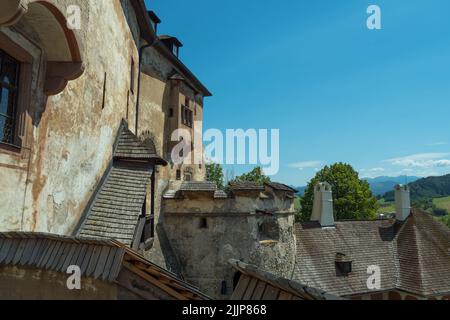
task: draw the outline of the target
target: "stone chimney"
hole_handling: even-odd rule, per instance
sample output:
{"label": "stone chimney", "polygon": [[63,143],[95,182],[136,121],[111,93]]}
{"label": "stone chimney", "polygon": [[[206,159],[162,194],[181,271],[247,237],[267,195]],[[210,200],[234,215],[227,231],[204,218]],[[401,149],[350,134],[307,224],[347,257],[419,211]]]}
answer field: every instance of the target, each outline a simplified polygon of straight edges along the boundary
{"label": "stone chimney", "polygon": [[322,227],[331,227],[335,226],[334,216],[333,209],[333,205],[332,188],[330,184],[326,182],[322,182],[317,184],[314,189],[314,196],[313,211],[311,221],[318,221]]}
{"label": "stone chimney", "polygon": [[395,188],[395,192],[396,214],[396,219],[399,221],[404,221],[408,218],[411,213],[410,188],[406,185],[397,185]]}

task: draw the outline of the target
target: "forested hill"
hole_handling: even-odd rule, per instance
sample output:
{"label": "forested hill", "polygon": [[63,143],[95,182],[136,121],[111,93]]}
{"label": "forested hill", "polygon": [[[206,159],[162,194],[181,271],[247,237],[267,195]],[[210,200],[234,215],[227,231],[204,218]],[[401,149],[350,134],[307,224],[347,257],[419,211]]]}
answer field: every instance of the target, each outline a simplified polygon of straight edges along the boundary
{"label": "forested hill", "polygon": [[[430,177],[421,179],[416,181],[409,184],[411,191],[411,197],[413,201],[416,200],[428,198],[428,199],[433,198],[443,197],[450,196],[450,174],[438,177]],[[386,193],[384,197],[386,201],[394,201],[394,191],[389,191],[391,192]]]}

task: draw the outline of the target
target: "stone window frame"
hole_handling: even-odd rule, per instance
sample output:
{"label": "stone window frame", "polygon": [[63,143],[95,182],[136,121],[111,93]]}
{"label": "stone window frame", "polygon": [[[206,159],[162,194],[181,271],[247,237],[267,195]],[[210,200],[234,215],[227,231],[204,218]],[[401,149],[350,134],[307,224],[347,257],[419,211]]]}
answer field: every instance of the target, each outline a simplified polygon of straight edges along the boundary
{"label": "stone window frame", "polygon": [[30,133],[31,127],[28,123],[27,111],[30,111],[32,75],[33,69],[33,57],[26,49],[22,47],[5,34],[0,31],[0,48],[14,59],[19,62],[19,76],[18,91],[15,121],[14,143],[12,144],[0,143],[0,152],[5,152],[14,155],[20,154],[23,148],[26,147],[27,138]]}

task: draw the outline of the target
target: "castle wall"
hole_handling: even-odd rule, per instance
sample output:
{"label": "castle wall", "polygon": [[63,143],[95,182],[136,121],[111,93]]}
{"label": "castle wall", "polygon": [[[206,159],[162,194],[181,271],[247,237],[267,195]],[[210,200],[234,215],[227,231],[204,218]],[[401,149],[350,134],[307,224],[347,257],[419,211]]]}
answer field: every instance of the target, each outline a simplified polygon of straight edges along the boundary
{"label": "castle wall", "polygon": [[[112,148],[121,119],[126,119],[131,131],[135,132],[135,128],[139,59],[138,49],[141,45],[139,26],[130,0],[99,1],[69,0],[49,0],[62,14],[66,14],[68,5],[78,5],[81,10],[81,30],[74,30],[84,66],[84,72],[78,79],[69,81],[67,86],[59,95],[47,96],[43,93],[47,66],[47,49],[30,21],[31,13],[37,8],[42,9],[40,4],[31,3],[27,14],[13,27],[0,27],[0,33],[13,43],[17,44],[30,55],[31,59],[28,118],[21,148],[13,148],[0,144],[0,231],[29,231],[70,234],[74,231],[91,196],[108,166],[112,156]],[[179,109],[185,96],[196,100],[194,91],[182,82],[167,80],[176,69],[171,62],[154,48],[148,48],[143,55],[138,136],[142,139],[152,138],[160,155],[170,160],[170,134],[180,125],[178,121],[173,122],[167,115],[169,108]],[[157,168],[156,223],[159,219],[162,195],[171,179],[175,180],[177,167]],[[194,179],[201,179],[204,175],[204,168],[195,171]],[[201,110],[202,98],[197,98]],[[61,44],[55,40],[55,48]],[[199,111],[198,118],[203,116]]]}
{"label": "castle wall", "polygon": [[[275,201],[280,201],[276,199],[264,201],[248,197],[240,197],[225,199],[214,199],[206,194],[197,194],[181,199],[168,199],[164,201],[165,227],[172,247],[178,259],[182,273],[187,281],[197,286],[204,292],[218,299],[226,299],[230,297],[233,290],[233,279],[236,272],[229,263],[229,259],[236,259],[256,266],[281,277],[290,278],[294,267],[295,257],[295,239],[293,228],[295,219],[293,211],[290,211],[290,202],[286,202],[286,206],[276,213],[270,214],[257,213],[257,210],[272,210]],[[222,290],[225,283],[226,291]]]}
{"label": "castle wall", "polygon": [[[33,79],[31,89],[30,110],[31,122],[27,129],[29,138],[19,151],[0,148],[0,231],[14,231],[18,230],[70,234],[80,219],[83,210],[96,185],[111,159],[112,147],[121,118],[134,119],[135,96],[130,93],[131,60],[139,61],[134,38],[127,23],[120,1],[55,0],[51,1],[64,14],[68,5],[78,5],[81,9],[81,30],[75,30],[83,59],[85,70],[82,76],[70,82],[62,93],[48,97],[43,94],[43,80],[46,66],[45,59],[46,53],[40,45],[41,41],[27,22],[27,15],[14,27],[3,27],[0,31],[13,41],[22,45],[33,57]],[[40,4],[29,4],[30,11]],[[133,128],[135,122],[131,121],[129,125]]]}

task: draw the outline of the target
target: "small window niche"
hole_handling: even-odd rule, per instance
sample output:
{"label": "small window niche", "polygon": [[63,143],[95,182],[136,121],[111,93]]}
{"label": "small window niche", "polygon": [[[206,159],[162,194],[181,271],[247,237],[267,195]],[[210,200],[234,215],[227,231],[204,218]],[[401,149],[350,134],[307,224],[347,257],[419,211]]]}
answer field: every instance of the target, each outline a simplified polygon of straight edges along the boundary
{"label": "small window niche", "polygon": [[344,254],[342,253],[338,253],[337,252],[335,261],[336,275],[338,277],[348,277],[352,272],[352,262],[350,258]]}
{"label": "small window niche", "polygon": [[135,92],[135,63],[133,58],[131,58],[130,82],[130,90],[133,95]]}
{"label": "small window niche", "polygon": [[270,243],[274,243],[279,241],[280,239],[280,227],[276,219],[275,219],[269,218],[271,219],[266,219],[258,225],[259,239],[260,241]]}
{"label": "small window niche", "polygon": [[208,219],[204,217],[200,218],[199,217],[198,224],[198,229],[199,229],[203,230],[208,229]]}

